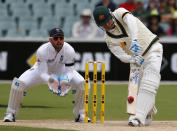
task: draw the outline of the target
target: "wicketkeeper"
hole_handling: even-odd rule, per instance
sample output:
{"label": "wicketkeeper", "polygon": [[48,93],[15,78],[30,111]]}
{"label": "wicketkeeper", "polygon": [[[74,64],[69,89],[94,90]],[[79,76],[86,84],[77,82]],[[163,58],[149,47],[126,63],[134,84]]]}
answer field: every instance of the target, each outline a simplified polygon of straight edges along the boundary
{"label": "wicketkeeper", "polygon": [[85,90],[84,79],[74,68],[75,56],[75,52],[72,46],[65,42],[64,41],[64,34],[62,30],[58,28],[53,28],[50,32],[49,42],[46,43],[40,46],[37,51],[37,61],[34,66],[26,71],[18,78],[14,78],[12,84],[10,94],[7,111],[6,115],[4,119],[4,122],[14,122],[17,117],[19,108],[22,101],[24,91],[35,86],[37,86],[43,83],[47,83],[51,92],[58,94],[60,96],[64,96],[68,93],[71,88],[75,88],[73,89],[76,90],[75,97],[74,109],[73,111],[74,117],[76,122],[84,122],[85,120],[85,109],[84,104]]}
{"label": "wicketkeeper", "polygon": [[148,125],[152,122],[152,114],[155,114],[157,111],[155,107],[155,97],[159,86],[160,80],[160,72],[163,50],[162,45],[158,42],[159,38],[148,29],[146,27],[139,19],[133,16],[130,12],[123,8],[119,8],[112,12],[107,8],[103,6],[99,6],[94,9],[93,14],[96,23],[98,27],[99,27],[105,31],[105,35],[104,37],[110,51],[124,63],[130,63],[130,66],[134,66],[138,68],[140,67],[140,72],[139,89],[137,99],[136,111],[135,115],[131,115],[129,118],[129,125],[133,126]]}

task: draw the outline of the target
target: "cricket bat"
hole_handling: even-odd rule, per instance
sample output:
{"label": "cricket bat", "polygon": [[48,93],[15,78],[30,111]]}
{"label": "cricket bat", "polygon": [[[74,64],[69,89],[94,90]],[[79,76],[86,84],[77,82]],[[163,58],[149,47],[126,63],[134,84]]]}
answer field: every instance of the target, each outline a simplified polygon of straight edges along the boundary
{"label": "cricket bat", "polygon": [[128,90],[127,105],[127,113],[130,114],[135,114],[136,112],[136,108],[137,98],[139,83],[139,73],[140,67],[136,67],[138,66],[132,64],[130,67],[130,72],[129,79]]}

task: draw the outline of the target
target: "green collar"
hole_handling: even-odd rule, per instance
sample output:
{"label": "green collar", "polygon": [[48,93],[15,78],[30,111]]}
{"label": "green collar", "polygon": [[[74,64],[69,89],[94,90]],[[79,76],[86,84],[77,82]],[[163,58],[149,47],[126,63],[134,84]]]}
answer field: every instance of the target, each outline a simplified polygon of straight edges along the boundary
{"label": "green collar", "polygon": [[113,16],[113,17],[120,28],[122,32],[123,33],[119,35],[115,35],[107,31],[106,32],[107,35],[113,38],[117,38],[117,39],[121,38],[128,37],[128,35],[122,24],[114,17],[116,16]]}

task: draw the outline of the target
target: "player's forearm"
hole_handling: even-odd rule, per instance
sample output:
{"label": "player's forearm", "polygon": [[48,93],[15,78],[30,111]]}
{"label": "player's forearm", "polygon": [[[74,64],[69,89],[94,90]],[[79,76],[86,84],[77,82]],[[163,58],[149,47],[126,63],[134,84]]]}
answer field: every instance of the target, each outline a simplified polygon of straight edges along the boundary
{"label": "player's forearm", "polygon": [[45,62],[39,62],[38,65],[38,69],[40,76],[43,81],[48,82],[48,81],[50,77],[49,73],[48,75],[48,70],[47,63]]}
{"label": "player's forearm", "polygon": [[69,66],[71,67],[65,67],[65,75],[67,75],[69,80],[69,81],[75,76],[73,74],[74,66]]}
{"label": "player's forearm", "polygon": [[47,83],[49,81],[50,77],[50,75],[46,73],[42,73],[41,76],[42,80],[46,82]]}
{"label": "player's forearm", "polygon": [[113,54],[117,57],[123,62],[126,63],[130,63],[131,57],[131,56],[124,52],[120,46],[115,46],[109,45],[108,47]]}
{"label": "player's forearm", "polygon": [[138,31],[136,19],[133,15],[129,14],[127,14],[124,18],[124,20],[128,27],[130,31],[132,40],[137,40],[138,36],[137,38],[138,34]]}
{"label": "player's forearm", "polygon": [[[122,62],[126,63],[130,63],[131,57],[130,55],[117,55],[117,56]],[[115,55],[116,55],[116,54],[115,53]]]}

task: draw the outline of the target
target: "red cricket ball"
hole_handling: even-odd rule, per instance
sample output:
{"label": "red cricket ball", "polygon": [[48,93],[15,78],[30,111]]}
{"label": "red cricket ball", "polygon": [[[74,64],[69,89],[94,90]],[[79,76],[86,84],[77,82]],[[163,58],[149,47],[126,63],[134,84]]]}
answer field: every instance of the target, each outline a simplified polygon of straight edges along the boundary
{"label": "red cricket ball", "polygon": [[128,98],[128,102],[131,103],[134,101],[134,97],[133,96],[129,96]]}

